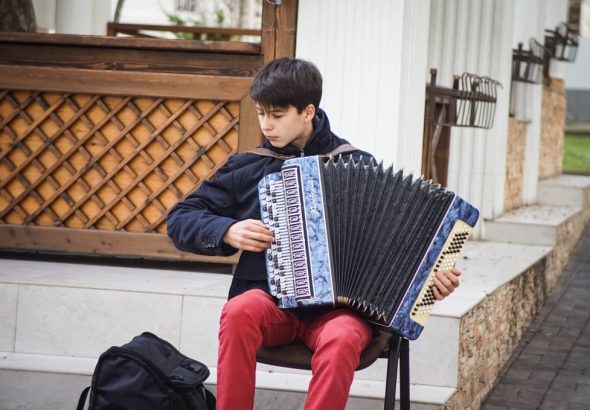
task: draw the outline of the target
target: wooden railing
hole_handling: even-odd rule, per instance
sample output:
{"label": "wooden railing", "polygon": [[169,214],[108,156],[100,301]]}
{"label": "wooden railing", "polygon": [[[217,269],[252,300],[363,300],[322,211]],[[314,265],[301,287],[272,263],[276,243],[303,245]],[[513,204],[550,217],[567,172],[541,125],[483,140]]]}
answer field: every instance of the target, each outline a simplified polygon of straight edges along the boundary
{"label": "wooden railing", "polygon": [[[154,38],[161,38],[163,33],[183,34],[182,38],[207,41],[231,41],[233,40],[242,41],[243,37],[256,37],[260,43],[261,33],[261,29],[226,28],[194,26],[165,25],[129,24],[125,23],[107,23],[107,36],[115,36],[122,34],[135,37]],[[153,33],[161,33],[157,36]]]}
{"label": "wooden railing", "polygon": [[262,139],[253,103],[247,95],[252,79],[264,62],[280,55],[293,55],[297,1],[278,6],[263,2],[262,42],[258,43],[16,33],[0,33],[0,250],[26,250],[212,262],[235,263],[237,258],[204,257],[177,251],[166,236],[166,214],[173,205],[187,196],[226,162],[230,155],[254,148]]}

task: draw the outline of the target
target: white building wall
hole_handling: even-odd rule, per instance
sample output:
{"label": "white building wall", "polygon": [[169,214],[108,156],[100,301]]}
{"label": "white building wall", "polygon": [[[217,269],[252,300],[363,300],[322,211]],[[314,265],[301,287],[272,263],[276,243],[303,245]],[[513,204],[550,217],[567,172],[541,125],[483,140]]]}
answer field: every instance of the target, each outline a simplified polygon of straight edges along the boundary
{"label": "white building wall", "polygon": [[[558,25],[567,21],[568,0],[545,0],[545,17],[544,26],[546,29],[555,30]],[[554,78],[563,78],[563,66],[568,63],[561,62],[556,60],[552,60],[550,66],[550,76]]]}
{"label": "white building wall", "polygon": [[578,49],[575,63],[565,64],[564,63],[563,70],[566,88],[569,90],[590,90],[590,38],[579,38],[579,47]]}
{"label": "white building wall", "polygon": [[511,76],[513,3],[509,0],[438,0],[431,3],[430,42],[427,67],[438,68],[437,83],[451,88],[453,76],[467,72],[490,77],[501,82],[504,88],[499,88],[493,129],[488,130],[454,127],[451,132],[451,143],[449,163],[448,185],[450,189],[467,199],[479,208],[483,217],[489,219],[501,214],[503,210],[507,136],[509,108],[509,89]]}
{"label": "white building wall", "polygon": [[[514,108],[513,113],[516,119],[528,122],[526,133],[525,152],[525,159],[523,171],[523,204],[531,204],[537,202],[537,190],[539,175],[539,164],[541,129],[542,99],[543,84],[530,84],[519,82],[513,82],[511,91],[514,99]],[[547,8],[545,6],[544,1],[532,0],[516,0],[514,4],[515,10],[513,22],[514,26],[514,32],[512,44],[512,48],[516,48],[521,41],[525,49],[529,48],[529,39],[534,37],[540,44],[544,44],[545,18]]]}
{"label": "white building wall", "polygon": [[369,3],[355,0],[300,0],[299,5],[296,56],[313,61],[320,69],[324,77],[324,91],[321,106],[328,114],[334,131],[357,147],[367,150],[386,163],[394,163],[396,167],[420,174],[424,102],[424,88],[427,76],[426,60],[428,34],[429,0],[400,1],[376,0]]}
{"label": "white building wall", "polygon": [[402,52],[401,61],[402,67],[400,80],[400,93],[399,97],[400,105],[399,123],[398,130],[396,164],[400,164],[404,169],[413,171],[417,175],[421,175],[421,166],[423,146],[424,117],[425,101],[425,86],[429,76],[429,71],[427,66],[429,29],[430,11],[430,0],[411,0],[405,2]]}
{"label": "white building wall", "polygon": [[84,1],[74,0],[57,0],[56,6],[55,29],[57,33],[91,35],[105,35],[107,23],[112,18],[111,13],[111,6],[110,2],[102,0],[88,0]]}

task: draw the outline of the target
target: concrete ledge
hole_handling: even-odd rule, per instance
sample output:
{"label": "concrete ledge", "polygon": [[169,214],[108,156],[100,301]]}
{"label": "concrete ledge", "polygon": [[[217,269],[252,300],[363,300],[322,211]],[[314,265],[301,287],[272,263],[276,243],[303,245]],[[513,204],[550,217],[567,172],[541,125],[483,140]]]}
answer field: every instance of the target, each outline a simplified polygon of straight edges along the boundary
{"label": "concrete ledge", "polygon": [[485,240],[498,242],[519,243],[533,245],[555,246],[558,235],[558,230],[566,223],[577,216],[582,214],[582,208],[569,206],[533,205],[516,209],[506,213],[492,221],[486,221],[485,226]]}
{"label": "concrete ledge", "polygon": [[[97,358],[72,357],[4,352],[0,352],[0,373],[5,375],[9,372],[35,374],[41,373],[46,374],[45,378],[50,378],[52,375],[59,379],[65,375],[74,376],[80,376],[76,380],[77,385],[85,386],[89,384],[97,361]],[[298,392],[304,395],[307,391],[311,376],[309,371],[298,374],[284,373],[268,370],[266,371],[257,371],[257,385],[259,390],[269,390],[277,392]],[[456,389],[437,386],[429,386],[411,385],[411,396],[413,404],[418,403],[439,406],[444,405],[455,393]],[[351,388],[351,398],[358,398],[383,400],[385,391],[385,385],[384,381],[355,380]],[[216,377],[216,368],[210,368],[211,373],[206,382],[209,388],[214,389]],[[74,402],[67,403],[73,399],[66,397],[62,408],[74,408]],[[53,397],[52,401],[59,402],[61,397]],[[75,397],[80,394],[81,390],[72,393]],[[46,396],[51,393],[43,391],[41,395]],[[399,398],[399,387],[398,385],[397,397]],[[0,397],[4,394],[0,392]]]}
{"label": "concrete ledge", "polygon": [[[208,364],[212,374],[208,382],[215,385],[218,320],[231,277],[217,273],[111,267],[64,263],[55,263],[0,259],[0,291],[13,296],[0,301],[0,317],[11,336],[2,346],[7,351],[0,362],[0,369],[13,371],[81,375],[87,377],[91,375],[98,355],[112,345],[120,345],[142,331],[149,330],[160,335],[179,347],[182,352]],[[464,272],[461,286],[451,298],[435,305],[434,311],[421,337],[410,344],[411,363],[412,402],[441,409],[450,398],[457,396],[457,386],[466,370],[462,369],[461,347],[470,328],[463,325],[466,317],[489,299],[496,290],[518,277],[532,265],[545,258],[551,248],[527,245],[472,241],[468,243],[458,265]],[[257,388],[266,391],[302,393],[307,391],[310,372],[259,365],[257,375]],[[380,359],[375,365],[356,373],[350,396],[357,399],[383,400],[385,389],[386,360]],[[80,330],[84,326],[90,326],[95,337],[88,341]],[[131,327],[119,327],[118,322],[133,323]],[[157,312],[149,309],[155,305],[161,307]],[[76,328],[76,334],[67,333]]]}
{"label": "concrete ledge", "polygon": [[566,175],[543,180],[539,182],[538,193],[539,203],[543,204],[563,206],[590,207],[590,176]]}
{"label": "concrete ledge", "polygon": [[191,272],[175,270],[138,268],[96,265],[89,264],[0,259],[0,283],[9,283],[91,289],[95,289],[176,295],[202,296],[212,298],[226,299],[232,276],[230,275],[200,271]]}

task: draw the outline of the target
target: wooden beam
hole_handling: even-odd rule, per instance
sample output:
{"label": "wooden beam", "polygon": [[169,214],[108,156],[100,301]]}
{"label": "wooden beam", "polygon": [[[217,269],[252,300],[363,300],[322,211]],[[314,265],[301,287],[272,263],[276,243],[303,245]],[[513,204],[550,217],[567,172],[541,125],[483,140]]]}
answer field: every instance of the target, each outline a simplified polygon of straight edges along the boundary
{"label": "wooden beam", "polygon": [[76,254],[122,256],[136,256],[154,259],[167,260],[197,261],[211,263],[236,264],[240,255],[230,257],[218,257],[204,256],[178,251],[166,235],[78,229],[71,229],[16,225],[0,225],[0,249],[62,252]]}
{"label": "wooden beam", "polygon": [[265,63],[274,59],[275,57],[275,50],[276,8],[279,6],[273,5],[266,1],[262,1],[262,12],[261,35],[261,50],[264,57],[264,61]]}
{"label": "wooden beam", "polygon": [[207,76],[183,74],[128,72],[41,67],[0,65],[0,90],[24,90],[98,94],[109,95],[174,97],[231,101],[239,101],[247,94],[252,80],[246,77]]}
{"label": "wooden beam", "polygon": [[261,41],[264,58],[265,63],[279,57],[295,57],[296,39],[298,0],[283,1],[280,5],[274,5],[265,1],[263,2],[262,23],[262,37]]}
{"label": "wooden beam", "polygon": [[280,6],[277,6],[277,14],[275,30],[275,58],[284,57],[294,57],[296,48],[296,36],[298,8],[298,0],[288,0],[282,2]]}
{"label": "wooden beam", "polygon": [[133,37],[90,36],[86,35],[30,33],[0,33],[0,43],[42,46],[44,45],[59,46],[65,45],[92,48],[114,49],[116,48],[149,50],[181,50],[192,53],[204,52],[237,53],[261,54],[260,44],[234,41],[209,41],[174,39],[137,38]]}

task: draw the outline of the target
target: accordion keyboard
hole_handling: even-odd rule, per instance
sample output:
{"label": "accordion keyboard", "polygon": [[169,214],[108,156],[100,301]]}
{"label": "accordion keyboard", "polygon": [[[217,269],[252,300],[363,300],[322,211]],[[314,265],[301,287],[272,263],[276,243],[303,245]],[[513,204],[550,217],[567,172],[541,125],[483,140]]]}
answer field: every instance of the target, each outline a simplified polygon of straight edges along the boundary
{"label": "accordion keyboard", "polygon": [[411,319],[423,326],[428,318],[431,312],[436,299],[432,290],[434,285],[433,279],[436,272],[448,270],[454,267],[457,261],[457,257],[470,234],[473,228],[461,220],[457,220],[440,253],[418,297],[411,310]]}
{"label": "accordion keyboard", "polygon": [[262,219],[265,225],[267,225],[275,238],[271,246],[266,252],[267,271],[269,276],[269,285],[271,294],[279,299],[286,295],[293,294],[292,266],[290,260],[290,250],[288,246],[283,246],[289,243],[288,237],[289,233],[287,227],[286,221],[287,217],[285,213],[277,210],[285,208],[284,191],[284,187],[282,183],[273,180],[269,180],[267,186],[259,188],[262,208]]}

